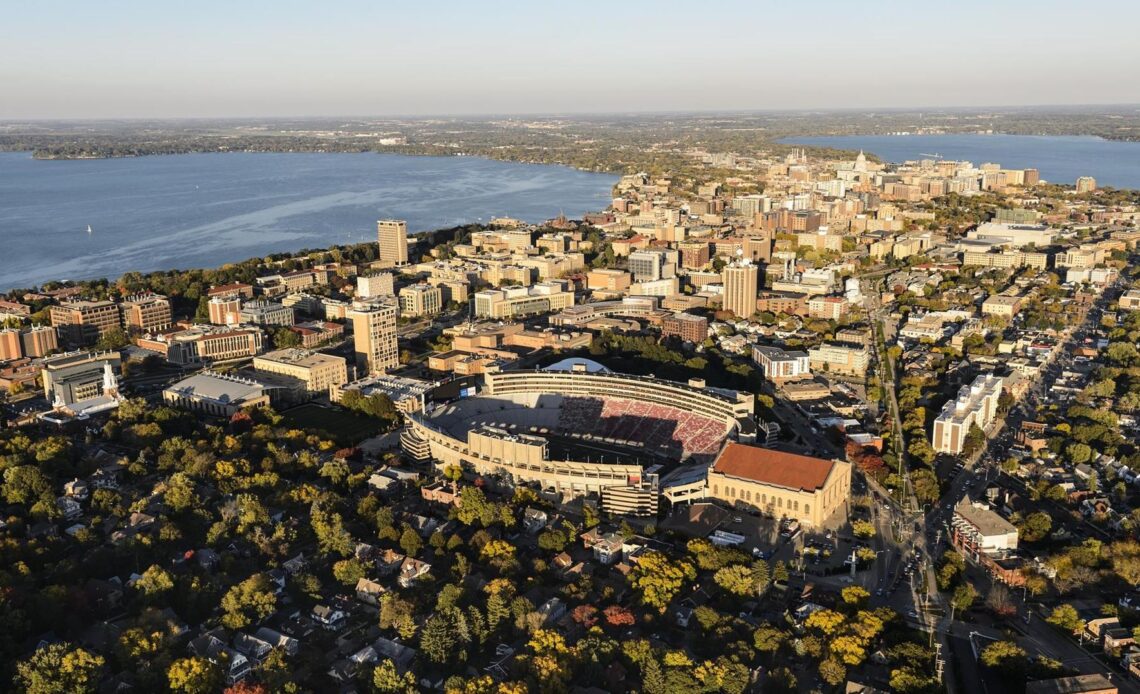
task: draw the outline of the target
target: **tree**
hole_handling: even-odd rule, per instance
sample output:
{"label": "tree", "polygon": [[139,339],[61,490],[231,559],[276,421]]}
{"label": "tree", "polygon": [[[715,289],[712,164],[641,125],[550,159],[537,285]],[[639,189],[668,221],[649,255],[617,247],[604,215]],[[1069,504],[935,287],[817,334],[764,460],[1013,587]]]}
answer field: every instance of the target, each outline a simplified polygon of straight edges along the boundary
{"label": "tree", "polygon": [[314,503],[310,511],[310,523],[316,536],[320,550],[327,554],[335,554],[346,557],[352,554],[353,548],[351,537],[344,528],[342,518],[339,513],[325,511],[320,504]]}
{"label": "tree", "polygon": [[999,617],[1009,617],[1015,614],[1017,610],[1010,591],[1004,584],[999,583],[995,583],[989,592],[986,596],[985,603],[986,607]]}
{"label": "tree", "polygon": [[853,533],[857,538],[868,539],[874,537],[875,533],[876,533],[874,524],[869,521],[863,520],[856,520],[851,523]]}
{"label": "tree", "polygon": [[29,465],[9,467],[4,473],[3,495],[6,502],[12,504],[29,505],[42,499],[51,497],[52,490],[50,481],[37,467]]}
{"label": "tree", "polygon": [[663,553],[650,551],[643,554],[629,575],[629,580],[633,588],[638,592],[642,604],[654,608],[663,613],[669,604],[683,586],[686,580],[694,580],[696,573],[692,565],[685,561],[671,562]]}
{"label": "tree", "polygon": [[753,641],[757,650],[765,653],[774,653],[784,644],[787,638],[787,634],[776,626],[768,624],[763,624],[755,630],[753,637]]}
{"label": "tree", "polygon": [[272,614],[276,607],[276,596],[268,576],[263,573],[258,573],[231,587],[222,598],[221,607],[224,612],[222,619],[223,625],[231,629],[241,629]]}
{"label": "tree", "polygon": [[146,569],[135,583],[135,587],[146,595],[151,596],[159,594],[171,590],[174,586],[173,578],[166,570],[157,565],[152,565]]}
{"label": "tree", "polygon": [[984,665],[999,671],[1006,678],[1011,681],[1020,681],[1028,667],[1028,660],[1026,652],[1013,641],[994,641],[986,646],[981,653],[981,660]]}
{"label": "tree", "polygon": [[853,607],[862,607],[870,599],[870,594],[863,586],[853,585],[841,589],[841,597],[844,604]]}
{"label": "tree", "polygon": [[437,664],[442,664],[451,659],[458,642],[452,623],[443,613],[437,612],[427,619],[420,636],[420,644],[421,650],[430,661]]}
{"label": "tree", "polygon": [[384,659],[373,669],[372,682],[373,690],[379,694],[415,694],[418,690],[414,675],[410,672],[400,674],[394,662],[390,659]]}
{"label": "tree", "polygon": [[1060,604],[1054,608],[1046,620],[1050,624],[1058,628],[1067,633],[1074,634],[1079,633],[1084,627],[1084,620],[1081,619],[1076,609],[1071,604]]}
{"label": "tree", "polygon": [[276,349],[295,348],[301,346],[302,342],[300,334],[287,327],[280,327],[273,334],[273,344]]}
{"label": "tree", "polygon": [[584,604],[576,607],[571,611],[571,618],[577,623],[587,628],[592,626],[598,622],[598,610],[595,606],[588,604]]}
{"label": "tree", "polygon": [[220,668],[205,658],[195,657],[188,657],[173,661],[167,671],[167,678],[171,691],[182,694],[212,694],[221,688],[223,681],[223,674]]}
{"label": "tree", "polygon": [[846,680],[846,669],[840,662],[833,658],[829,658],[821,662],[818,669],[821,679],[832,686],[837,686]]}
{"label": "tree", "polygon": [[822,609],[814,612],[806,619],[804,623],[807,628],[815,629],[828,636],[834,633],[847,620],[842,614],[828,609]]}
{"label": "tree", "polygon": [[951,599],[951,604],[958,613],[962,613],[970,608],[978,597],[978,593],[970,583],[964,583],[956,588]]}
{"label": "tree", "polygon": [[772,575],[773,581],[777,583],[782,583],[786,584],[789,579],[789,575],[786,564],[783,560],[779,560],[775,563]]}
{"label": "tree", "polygon": [[984,432],[976,423],[972,423],[964,440],[962,451],[962,456],[966,458],[970,457],[983,448],[986,442],[986,437]]}
{"label": "tree", "polygon": [[337,581],[346,586],[355,586],[365,575],[365,571],[363,566],[359,560],[355,558],[350,558],[335,562],[333,565],[333,574]]}
{"label": "tree", "polygon": [[1065,450],[1066,457],[1075,465],[1086,463],[1091,459],[1092,451],[1090,447],[1083,443],[1072,443],[1067,446]]}
{"label": "tree", "polygon": [[412,527],[406,527],[400,537],[399,542],[400,547],[408,557],[415,557],[422,548],[423,542],[418,533]]}
{"label": "tree", "polygon": [[105,661],[103,657],[66,643],[52,643],[40,647],[27,659],[16,663],[16,674],[14,680],[27,694],[81,694],[95,691]]}
{"label": "tree", "polygon": [[1020,540],[1027,542],[1036,542],[1046,537],[1050,532],[1052,528],[1052,520],[1048,513],[1038,511],[1028,515],[1018,527],[1018,535]]}
{"label": "tree", "polygon": [[632,626],[636,621],[632,611],[625,607],[618,605],[610,605],[603,610],[603,615],[607,624],[613,627]]}
{"label": "tree", "polygon": [[758,586],[751,568],[738,564],[719,569],[714,575],[714,580],[718,586],[730,593],[739,597],[756,596]]}

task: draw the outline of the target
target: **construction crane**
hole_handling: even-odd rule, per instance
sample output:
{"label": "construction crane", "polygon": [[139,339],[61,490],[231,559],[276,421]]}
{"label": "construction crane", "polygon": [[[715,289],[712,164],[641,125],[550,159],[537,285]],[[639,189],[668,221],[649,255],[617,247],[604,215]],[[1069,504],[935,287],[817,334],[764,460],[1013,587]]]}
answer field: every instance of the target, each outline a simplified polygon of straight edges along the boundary
{"label": "construction crane", "polygon": [[919,156],[927,158],[938,159],[944,159],[943,156],[937,153],[919,153]]}

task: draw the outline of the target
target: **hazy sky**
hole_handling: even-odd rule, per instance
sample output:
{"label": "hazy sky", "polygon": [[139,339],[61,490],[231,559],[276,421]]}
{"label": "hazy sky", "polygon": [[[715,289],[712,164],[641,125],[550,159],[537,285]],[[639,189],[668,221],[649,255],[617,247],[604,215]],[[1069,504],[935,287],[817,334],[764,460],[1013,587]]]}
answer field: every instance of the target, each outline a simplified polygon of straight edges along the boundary
{"label": "hazy sky", "polygon": [[851,0],[719,2],[714,0],[574,2],[421,1],[417,2],[250,0],[172,2],[161,0],[39,0],[7,3],[0,17],[0,118],[172,117],[525,113],[916,106],[953,106],[1140,102],[1140,41],[1136,41],[1140,1],[1006,0],[934,2]]}

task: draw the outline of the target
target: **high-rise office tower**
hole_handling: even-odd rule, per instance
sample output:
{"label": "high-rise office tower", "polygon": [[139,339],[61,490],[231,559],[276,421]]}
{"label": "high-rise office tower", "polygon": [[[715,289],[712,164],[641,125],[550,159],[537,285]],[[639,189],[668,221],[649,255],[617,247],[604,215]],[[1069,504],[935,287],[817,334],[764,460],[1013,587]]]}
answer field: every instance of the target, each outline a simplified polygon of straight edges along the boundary
{"label": "high-rise office tower", "polygon": [[379,260],[387,262],[397,266],[408,264],[407,222],[402,220],[379,220],[378,227]]}
{"label": "high-rise office tower", "polygon": [[379,301],[355,302],[348,312],[348,317],[353,323],[355,353],[359,377],[368,374],[381,374],[399,365],[399,357],[396,326],[398,305],[394,298],[387,298]]}
{"label": "high-rise office tower", "polygon": [[723,281],[724,289],[723,308],[741,318],[747,318],[756,312],[758,289],[759,267],[746,260],[739,260],[723,268]]}

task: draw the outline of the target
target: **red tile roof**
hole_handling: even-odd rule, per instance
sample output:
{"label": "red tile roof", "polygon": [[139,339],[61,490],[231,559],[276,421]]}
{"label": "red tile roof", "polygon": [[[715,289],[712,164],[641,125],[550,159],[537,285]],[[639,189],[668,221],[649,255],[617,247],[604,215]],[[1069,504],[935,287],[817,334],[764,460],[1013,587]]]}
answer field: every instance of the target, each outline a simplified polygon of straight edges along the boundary
{"label": "red tile roof", "polygon": [[714,471],[728,476],[791,489],[813,490],[822,488],[834,466],[833,461],[730,442],[720,454],[713,466]]}

